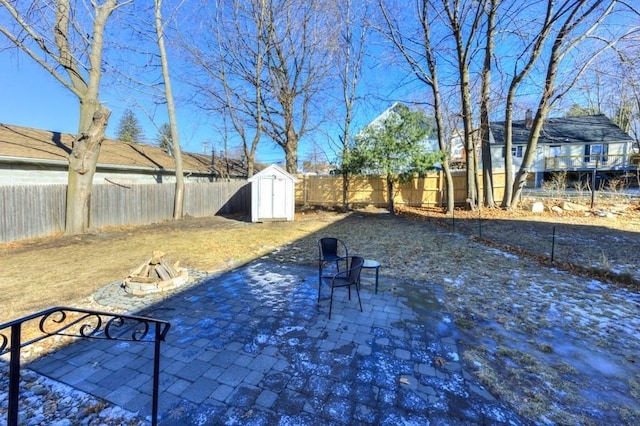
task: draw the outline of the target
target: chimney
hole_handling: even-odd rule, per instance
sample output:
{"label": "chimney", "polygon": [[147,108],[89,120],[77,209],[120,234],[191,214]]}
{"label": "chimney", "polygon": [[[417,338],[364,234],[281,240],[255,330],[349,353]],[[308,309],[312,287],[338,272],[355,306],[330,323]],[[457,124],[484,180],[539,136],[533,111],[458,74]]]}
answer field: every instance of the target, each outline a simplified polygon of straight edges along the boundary
{"label": "chimney", "polygon": [[525,118],[525,126],[528,130],[529,129],[532,127],[533,121],[532,115],[532,111],[533,110],[529,109],[526,111]]}

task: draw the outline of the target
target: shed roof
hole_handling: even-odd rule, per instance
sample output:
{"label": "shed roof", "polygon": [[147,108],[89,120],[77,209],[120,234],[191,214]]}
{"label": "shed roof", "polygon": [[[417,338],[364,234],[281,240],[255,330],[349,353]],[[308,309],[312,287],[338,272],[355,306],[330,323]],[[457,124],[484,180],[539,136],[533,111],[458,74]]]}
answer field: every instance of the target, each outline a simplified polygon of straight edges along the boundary
{"label": "shed roof", "polygon": [[[576,143],[580,144],[626,142],[634,140],[627,133],[622,130],[611,120],[604,115],[597,115],[551,118],[545,120],[538,144],[561,144]],[[512,144],[517,145],[527,145],[530,130],[526,125],[526,120],[515,120],[512,127],[513,133]],[[504,145],[504,121],[491,123],[491,130],[495,144]]]}
{"label": "shed roof", "polygon": [[[75,136],[71,134],[30,128],[5,124],[0,124],[0,157],[7,161],[12,159],[26,161],[32,160],[42,162],[67,162]],[[175,166],[174,158],[163,149],[159,147],[146,144],[127,143],[111,139],[105,139],[102,144],[98,160],[98,165],[107,165],[133,169],[173,170]],[[214,164],[212,168],[212,156],[206,155],[182,152],[183,166],[186,173],[212,174],[216,176],[222,176],[228,174],[232,177],[247,177],[247,170],[242,161],[217,157],[214,158]]]}
{"label": "shed roof", "polygon": [[256,180],[261,177],[265,175],[272,175],[276,174],[292,180],[293,182],[297,182],[296,177],[287,172],[279,166],[273,164],[268,166],[252,176],[252,177],[248,179],[251,182]]}

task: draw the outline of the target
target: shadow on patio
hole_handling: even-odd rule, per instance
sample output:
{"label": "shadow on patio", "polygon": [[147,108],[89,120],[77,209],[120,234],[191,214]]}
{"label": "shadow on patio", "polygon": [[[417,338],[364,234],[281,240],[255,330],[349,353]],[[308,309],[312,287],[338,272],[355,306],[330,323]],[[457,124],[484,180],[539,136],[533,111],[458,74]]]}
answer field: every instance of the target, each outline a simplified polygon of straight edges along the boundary
{"label": "shadow on patio", "polygon": [[[142,310],[139,314],[169,321],[172,327],[162,348],[161,372],[160,425],[211,424],[487,424],[525,424],[518,416],[493,398],[462,368],[451,317],[440,309],[441,289],[436,286],[382,278],[387,289],[374,295],[372,279],[363,275],[361,294],[364,313],[359,311],[357,299],[348,300],[345,288],[335,292],[332,319],[328,320],[329,299],[317,303],[317,270],[311,267],[286,264],[260,259],[233,271],[203,277],[188,287]],[[26,367],[144,416],[151,414],[152,347],[125,343],[82,341],[36,361]],[[323,287],[324,296],[328,296],[328,287]]]}

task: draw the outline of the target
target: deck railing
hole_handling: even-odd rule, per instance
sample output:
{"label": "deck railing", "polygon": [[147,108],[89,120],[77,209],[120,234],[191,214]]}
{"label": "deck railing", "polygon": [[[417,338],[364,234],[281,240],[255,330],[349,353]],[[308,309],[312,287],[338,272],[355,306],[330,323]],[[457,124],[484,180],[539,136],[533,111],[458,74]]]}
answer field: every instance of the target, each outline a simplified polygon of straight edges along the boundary
{"label": "deck railing", "polygon": [[559,156],[549,157],[545,157],[545,170],[549,171],[562,170],[583,170],[583,171],[596,169],[601,170],[622,170],[628,168],[634,168],[637,166],[632,164],[630,155],[604,155],[599,154],[595,155]]}
{"label": "deck railing", "polygon": [[[103,312],[64,307],[55,307],[0,325],[0,356],[9,353],[9,377],[7,425],[14,426],[18,424],[19,387],[20,373],[20,356],[22,348],[52,336],[66,336],[76,338],[85,338],[150,343],[154,343],[153,399],[152,406],[152,424],[157,425],[159,386],[160,358],[160,344],[164,341],[170,326],[168,322],[140,316],[121,315]],[[33,321],[38,321],[38,326],[36,331],[29,330],[30,334],[35,332],[35,336],[24,342],[22,340],[23,324]]]}

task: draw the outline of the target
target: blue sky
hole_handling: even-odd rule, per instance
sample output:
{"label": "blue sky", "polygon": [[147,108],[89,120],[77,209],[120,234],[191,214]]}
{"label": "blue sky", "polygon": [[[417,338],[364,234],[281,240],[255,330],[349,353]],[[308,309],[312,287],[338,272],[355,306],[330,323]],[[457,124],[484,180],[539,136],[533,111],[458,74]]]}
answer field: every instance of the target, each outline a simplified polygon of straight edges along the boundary
{"label": "blue sky", "polygon": [[[2,96],[0,103],[0,123],[75,134],[78,126],[79,110],[77,98],[50,75],[42,69],[29,58],[22,54],[16,56],[5,51],[0,57],[0,67],[2,71],[0,81],[0,92]],[[185,105],[178,104],[178,122],[182,148],[188,152],[202,153],[205,149],[204,142],[209,142],[208,148],[210,153],[211,144],[215,145],[217,153],[223,149],[220,134],[204,114],[192,110]],[[132,109],[141,123],[147,140],[152,144],[157,134],[156,128],[152,121],[121,98],[117,91],[103,88],[101,92],[101,99],[112,112],[106,136],[114,139],[120,119],[127,106]],[[259,148],[258,161],[269,163],[284,161],[284,155],[282,149],[269,140],[264,140]],[[164,105],[157,108],[156,121],[161,124],[167,121]],[[299,154],[299,159],[303,160],[310,147],[303,142]]]}
{"label": "blue sky", "polygon": [[[0,92],[3,96],[0,102],[0,123],[16,125],[33,128],[75,134],[78,126],[79,110],[77,98],[30,58],[23,54],[16,55],[15,49],[11,55],[6,51],[0,55],[0,67],[2,71],[0,81]],[[211,144],[215,145],[217,153],[223,149],[220,133],[203,112],[196,111],[183,104],[178,103],[178,121],[181,145],[186,152],[201,153],[205,151],[204,142],[209,142],[208,148],[210,153]],[[119,122],[124,111],[128,107],[132,109],[140,122],[149,143],[154,143],[157,132],[155,125],[133,105],[129,105],[116,90],[109,90],[103,87],[100,98],[112,112],[106,135],[110,138],[115,138]],[[258,150],[258,161],[266,163],[284,162],[284,154],[281,148],[265,138],[261,143]],[[356,126],[362,126],[372,119],[393,103],[393,100],[377,99],[366,102],[365,111],[356,121]],[[299,153],[299,162],[305,160],[313,149],[313,143],[309,137],[301,141]],[[167,121],[164,105],[157,107],[155,121],[161,124]],[[315,139],[319,145],[325,144],[327,136],[316,134]],[[174,88],[174,96],[179,97],[179,89]]]}
{"label": "blue sky", "polygon": [[[14,49],[0,51],[0,92],[3,96],[0,101],[0,122],[4,123],[73,134],[77,132],[78,118],[78,101],[71,93],[30,58]],[[407,71],[393,65],[393,57],[384,51],[384,46],[379,44],[373,46],[364,69],[360,90],[363,99],[351,132],[356,132],[396,101],[411,102],[423,101],[430,98],[426,86],[416,83]],[[180,84],[174,79],[174,95],[177,101],[178,121],[181,145],[186,152],[209,153],[212,145],[218,153],[222,150],[222,135],[206,114],[180,102],[181,97]],[[123,112],[128,108],[132,109],[142,125],[147,142],[154,142],[157,134],[156,126],[135,103],[150,104],[148,100],[142,100],[141,94],[108,84],[109,74],[104,75],[100,98],[112,112],[106,137],[114,138]],[[324,125],[322,131],[301,139],[298,154],[299,163],[308,158],[315,144],[320,151],[325,151],[331,160],[335,150],[338,131],[337,126],[329,122]],[[258,148],[257,161],[265,163],[277,163],[284,161],[284,154],[281,148],[265,137]],[[154,121],[159,125],[167,122],[165,105],[155,106]],[[457,77],[454,73],[441,72],[441,81],[449,80],[445,90],[454,90]],[[458,96],[453,91],[444,95],[454,114]],[[537,98],[535,90],[533,96],[521,96],[520,107],[535,107],[535,103],[522,101]],[[336,100],[335,110],[336,120],[340,120],[340,100]],[[332,151],[329,141],[334,140]],[[496,114],[503,114],[497,108]]]}
{"label": "blue sky", "polygon": [[[2,74],[0,81],[0,91],[2,98],[0,105],[0,123],[75,134],[78,126],[79,110],[77,98],[50,75],[43,70],[29,58],[24,55],[6,54],[6,52],[0,55],[0,67]],[[181,143],[184,150],[190,152],[203,152],[203,141],[217,141],[219,136],[213,127],[204,116],[195,114],[179,104],[178,108]],[[104,87],[101,92],[101,98],[112,112],[106,137],[115,138],[119,121],[127,105],[117,94],[112,94]],[[152,143],[157,135],[156,127],[145,115],[135,111],[136,107],[128,106],[134,111],[142,126],[147,140]],[[262,161],[278,161],[282,156],[280,148],[264,142],[261,153]],[[163,105],[158,113],[160,123],[166,122]],[[217,146],[216,150],[221,150],[223,146]]]}
{"label": "blue sky", "polygon": [[[25,54],[14,48],[0,51],[0,89],[3,96],[0,102],[0,122],[39,129],[75,134],[77,130],[79,115],[78,99],[59,82]],[[165,105],[152,105],[153,111],[143,110],[153,104],[149,96],[115,83],[114,69],[125,75],[145,79],[147,71],[151,70],[153,82],[157,82],[160,77],[154,77],[158,69],[144,68],[149,58],[145,54],[131,62],[142,66],[137,68],[123,59],[129,52],[140,53],[127,46],[134,45],[144,39],[130,38],[131,34],[124,23],[116,20],[114,29],[127,43],[109,45],[109,56],[105,53],[107,66],[101,84],[100,99],[112,112],[106,134],[110,138],[115,138],[123,112],[130,108],[141,123],[147,143],[154,143],[158,133],[157,128],[168,121]],[[181,146],[186,152],[209,153],[213,145],[217,153],[223,150],[223,138],[218,123],[213,122],[205,112],[180,101],[190,94],[193,88],[185,88],[185,83],[179,81],[180,67],[186,63],[183,55],[171,50],[173,46],[169,45],[169,56],[176,55],[176,62],[170,64],[174,95],[177,104],[178,124]],[[394,92],[394,80],[398,74],[390,72],[390,68],[382,64],[378,55],[372,55],[361,89],[364,98],[352,128],[352,133],[357,131],[401,97]],[[324,99],[322,107],[329,105],[328,112],[335,116],[324,122],[320,131],[307,134],[301,139],[298,152],[299,165],[310,156],[312,151],[326,154],[329,160],[334,160],[337,149],[339,129],[335,123],[341,121],[341,100],[337,99],[334,108],[330,100]],[[260,142],[257,154],[257,161],[265,163],[284,163],[284,151],[265,136]],[[229,148],[238,151],[237,144],[232,141]]]}
{"label": "blue sky", "polygon": [[0,58],[0,67],[3,71],[0,80],[0,91],[2,95],[2,102],[0,102],[0,122],[4,123],[64,132],[76,133],[78,124],[78,101],[72,94],[49,75],[34,65],[30,59],[23,58],[19,60],[12,55],[2,54]]}

